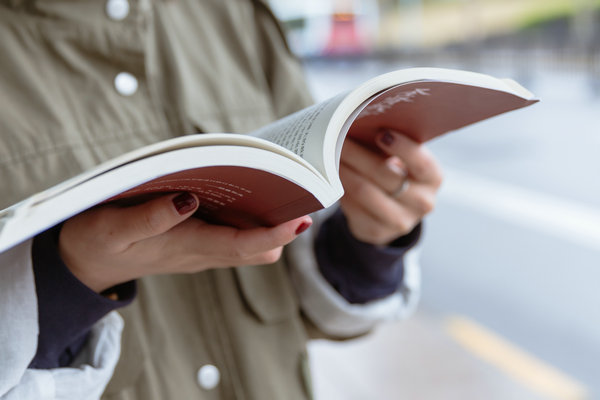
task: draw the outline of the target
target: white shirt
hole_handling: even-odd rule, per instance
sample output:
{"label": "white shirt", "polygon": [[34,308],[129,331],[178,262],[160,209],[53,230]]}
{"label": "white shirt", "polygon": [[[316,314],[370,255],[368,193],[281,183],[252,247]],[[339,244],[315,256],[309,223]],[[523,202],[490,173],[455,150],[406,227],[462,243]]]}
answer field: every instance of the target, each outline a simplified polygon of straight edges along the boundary
{"label": "white shirt", "polygon": [[52,400],[94,400],[100,397],[109,381],[119,358],[121,333],[123,328],[123,319],[115,312],[111,312],[93,326],[88,344],[76,358],[71,367],[41,370],[27,368],[36,353],[38,332],[39,332],[37,302],[31,257],[31,240],[0,254],[0,346],[0,400]]}

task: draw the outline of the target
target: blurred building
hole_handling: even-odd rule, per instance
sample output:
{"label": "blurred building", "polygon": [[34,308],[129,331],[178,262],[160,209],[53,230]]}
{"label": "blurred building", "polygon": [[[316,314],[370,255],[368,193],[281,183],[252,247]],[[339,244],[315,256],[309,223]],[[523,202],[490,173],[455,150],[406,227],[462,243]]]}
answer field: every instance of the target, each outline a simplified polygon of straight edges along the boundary
{"label": "blurred building", "polygon": [[272,6],[287,28],[292,49],[302,57],[374,56],[406,54],[452,54],[462,57],[472,57],[485,51],[510,52],[512,57],[541,56],[564,62],[581,62],[594,65],[594,69],[598,69],[600,49],[600,0],[271,0]]}
{"label": "blurred building", "polygon": [[304,57],[327,56],[360,56],[371,52],[376,46],[376,42],[379,31],[379,8],[377,0],[305,0],[301,1],[279,0],[271,0],[271,4],[275,12],[286,26],[291,47],[299,55]]}

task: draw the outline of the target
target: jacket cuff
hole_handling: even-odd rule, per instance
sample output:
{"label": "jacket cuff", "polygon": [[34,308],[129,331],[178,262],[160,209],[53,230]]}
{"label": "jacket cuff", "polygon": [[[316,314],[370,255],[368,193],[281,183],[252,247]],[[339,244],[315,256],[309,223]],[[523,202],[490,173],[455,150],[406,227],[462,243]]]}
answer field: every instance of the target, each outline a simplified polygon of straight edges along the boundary
{"label": "jacket cuff", "polygon": [[355,304],[362,304],[391,295],[397,291],[403,279],[404,269],[404,256],[419,240],[421,233],[421,223],[408,234],[397,239],[388,246],[377,246],[357,240],[350,232],[346,219],[342,211],[338,209],[335,213],[326,220],[321,226],[315,242],[315,250],[320,272],[329,283],[349,302]]}
{"label": "jacket cuff", "polygon": [[75,368],[34,369],[25,370],[18,383],[2,396],[2,400],[19,400],[26,399],[47,400],[66,399],[89,400],[99,400],[113,374],[119,358],[121,337],[124,323],[121,317],[114,310],[96,323],[91,330],[89,339],[83,350],[74,361]]}
{"label": "jacket cuff", "polygon": [[320,225],[321,217],[327,212],[320,212],[313,215],[315,224],[286,247],[286,256],[290,270],[291,278],[298,293],[301,306],[304,313],[322,333],[333,337],[342,338],[352,337],[366,333],[381,322],[404,319],[414,312],[420,297],[420,290],[421,272],[419,264],[419,247],[415,246],[406,252],[403,257],[403,274],[402,281],[396,291],[388,296],[362,304],[352,304],[346,299],[325,279],[320,271],[315,253],[313,249],[316,233]]}

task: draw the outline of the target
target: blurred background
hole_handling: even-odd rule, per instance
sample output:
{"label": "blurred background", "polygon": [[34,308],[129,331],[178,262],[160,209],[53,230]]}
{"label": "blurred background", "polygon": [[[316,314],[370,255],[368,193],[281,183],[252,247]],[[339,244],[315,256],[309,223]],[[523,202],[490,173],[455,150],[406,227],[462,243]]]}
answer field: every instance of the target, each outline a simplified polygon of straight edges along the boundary
{"label": "blurred background", "polygon": [[415,399],[600,399],[600,0],[271,0],[272,6],[284,24],[293,51],[301,58],[317,101],[349,89],[378,74],[401,68],[425,66],[460,68],[518,80],[542,100],[532,107],[488,120],[428,143],[445,170],[445,179],[435,212],[426,220],[422,257],[423,279],[422,301],[416,315],[408,321],[383,326],[367,337],[345,343],[313,342],[310,349],[317,400]]}

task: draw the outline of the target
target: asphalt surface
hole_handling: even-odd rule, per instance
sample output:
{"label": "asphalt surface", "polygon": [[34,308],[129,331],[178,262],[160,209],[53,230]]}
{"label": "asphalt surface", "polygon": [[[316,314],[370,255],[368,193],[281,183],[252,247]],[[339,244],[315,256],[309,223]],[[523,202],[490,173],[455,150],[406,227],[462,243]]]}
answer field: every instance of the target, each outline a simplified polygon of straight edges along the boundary
{"label": "asphalt surface", "polygon": [[[527,87],[542,99],[538,105],[483,122],[436,140],[429,145],[447,173],[435,211],[426,221],[423,255],[423,298],[417,315],[410,321],[381,328],[378,332],[355,343],[337,344],[318,342],[312,348],[317,399],[452,399],[600,398],[600,290],[600,187],[598,176],[600,172],[600,93],[594,92],[598,84],[582,71],[536,68],[527,71],[478,65],[477,70],[500,76],[520,76]],[[358,63],[317,61],[307,65],[307,74],[318,99],[350,88],[374,75],[407,65],[370,61]],[[468,338],[466,346],[451,333],[447,321],[455,316],[466,319],[513,346],[535,362],[522,364],[519,357],[503,360],[499,357],[482,355],[468,346],[478,340]],[[547,381],[531,382],[547,367],[557,374],[542,374]],[[562,392],[553,383],[566,381]]]}

